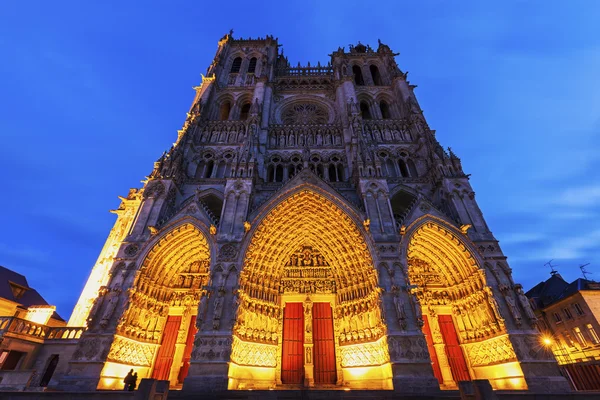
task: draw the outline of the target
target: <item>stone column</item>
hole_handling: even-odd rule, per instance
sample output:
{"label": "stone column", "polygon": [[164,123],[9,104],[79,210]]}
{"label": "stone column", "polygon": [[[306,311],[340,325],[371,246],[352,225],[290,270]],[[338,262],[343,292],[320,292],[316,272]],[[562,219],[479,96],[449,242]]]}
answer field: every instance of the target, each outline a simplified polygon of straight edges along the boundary
{"label": "stone column", "polygon": [[304,339],[304,368],[305,374],[304,387],[314,387],[314,364],[313,360],[314,356],[313,349],[313,320],[312,307],[313,303],[308,296],[303,304],[304,310],[304,328],[305,332]]}

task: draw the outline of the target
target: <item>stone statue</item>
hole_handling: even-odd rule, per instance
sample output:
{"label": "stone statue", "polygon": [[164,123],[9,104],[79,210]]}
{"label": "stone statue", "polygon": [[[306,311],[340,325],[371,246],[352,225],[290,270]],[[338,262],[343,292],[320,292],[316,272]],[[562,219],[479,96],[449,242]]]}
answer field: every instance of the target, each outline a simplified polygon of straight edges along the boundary
{"label": "stone statue", "polygon": [[520,284],[516,285],[516,292],[521,306],[529,320],[533,322],[537,321],[537,317],[533,311],[528,299],[524,293]]}
{"label": "stone statue", "polygon": [[100,326],[105,327],[109,324],[111,318],[118,304],[120,291],[119,289],[114,289],[109,291],[105,297],[104,302],[106,305],[104,311],[100,320]]}
{"label": "stone statue", "polygon": [[207,309],[209,297],[209,293],[207,291],[203,291],[203,293],[201,293],[201,298],[199,303],[197,319],[197,323],[196,325],[199,330],[203,321],[205,317]]}
{"label": "stone statue", "polygon": [[522,325],[521,324],[521,315],[512,296],[513,295],[507,294],[505,297],[506,302],[509,309],[514,318],[517,325],[518,326]]}
{"label": "stone statue", "polygon": [[394,303],[396,310],[398,321],[399,321],[402,328],[403,329],[407,328],[406,327],[406,313],[404,308],[404,304],[400,296],[400,293],[396,293],[394,297]]}

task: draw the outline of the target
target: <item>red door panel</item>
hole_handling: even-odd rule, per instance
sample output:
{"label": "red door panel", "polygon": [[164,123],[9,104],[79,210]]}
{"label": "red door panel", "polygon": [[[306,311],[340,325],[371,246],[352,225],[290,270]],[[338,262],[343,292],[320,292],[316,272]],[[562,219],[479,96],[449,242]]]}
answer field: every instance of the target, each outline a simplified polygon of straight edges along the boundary
{"label": "red door panel", "polygon": [[462,349],[459,344],[458,338],[451,315],[439,315],[438,318],[441,332],[444,340],[446,353],[447,355],[451,371],[455,382],[471,380]]}
{"label": "red door panel", "polygon": [[423,320],[424,324],[422,329],[425,336],[427,345],[431,360],[434,374],[440,384],[442,384],[443,380],[437,356],[433,343],[430,326],[428,321],[428,317],[425,315],[423,315]]}
{"label": "red door panel", "polygon": [[173,360],[173,356],[179,328],[181,321],[181,316],[168,316],[168,318],[163,331],[161,346],[159,348],[152,376],[153,379],[162,380],[168,380]]}
{"label": "red door panel", "polygon": [[303,383],[304,377],[303,349],[304,335],[304,326],[303,303],[286,303],[284,310],[282,354],[282,373],[281,375],[282,383],[289,384],[299,384]]}
{"label": "red door panel", "polygon": [[189,370],[190,364],[191,355],[193,348],[193,344],[195,336],[197,332],[196,323],[196,316],[192,316],[189,326],[188,331],[185,349],[184,352],[182,366],[179,372],[178,377],[178,382],[182,383],[187,376]]}
{"label": "red door panel", "polygon": [[329,303],[313,303],[313,340],[314,346],[313,350],[314,362],[314,375],[315,383],[320,384],[336,384],[336,375],[335,354],[333,324],[331,307]]}

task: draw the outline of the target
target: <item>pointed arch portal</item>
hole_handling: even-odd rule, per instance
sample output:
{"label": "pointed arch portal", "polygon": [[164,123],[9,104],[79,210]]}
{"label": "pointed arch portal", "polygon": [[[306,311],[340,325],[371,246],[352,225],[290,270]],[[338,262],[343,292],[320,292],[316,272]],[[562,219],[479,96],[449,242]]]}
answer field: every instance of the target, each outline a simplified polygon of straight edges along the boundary
{"label": "pointed arch portal", "polygon": [[456,389],[459,380],[489,379],[495,389],[527,389],[526,383],[497,302],[492,289],[487,283],[485,271],[480,268],[472,252],[453,230],[433,221],[426,221],[415,228],[410,236],[407,249],[408,277],[421,310],[423,327],[435,375],[443,389]]}
{"label": "pointed arch portal", "polygon": [[234,331],[229,377],[229,389],[270,388],[280,385],[321,386],[338,384],[358,388],[391,389],[391,369],[387,347],[386,332],[380,306],[380,291],[372,258],[366,242],[356,223],[334,202],[310,190],[304,190],[292,195],[275,206],[258,224],[247,248],[240,278],[239,305]]}
{"label": "pointed arch portal", "polygon": [[172,388],[180,388],[188,372],[194,336],[196,332],[196,316],[202,287],[208,284],[210,261],[209,244],[204,234],[194,225],[186,222],[169,230],[154,242],[143,259],[137,276],[130,291],[128,305],[120,319],[116,334],[103,370],[99,388],[122,388],[122,380],[132,367],[137,372],[140,378],[147,377],[162,380],[169,380]]}

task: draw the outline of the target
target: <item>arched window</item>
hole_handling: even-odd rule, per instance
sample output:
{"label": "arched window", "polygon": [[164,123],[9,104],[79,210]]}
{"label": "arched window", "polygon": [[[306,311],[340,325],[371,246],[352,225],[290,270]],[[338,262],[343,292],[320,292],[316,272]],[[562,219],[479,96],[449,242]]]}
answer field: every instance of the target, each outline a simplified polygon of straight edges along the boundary
{"label": "arched window", "polygon": [[249,62],[248,71],[246,72],[251,73],[255,73],[257,63],[257,59],[256,57],[252,57]]}
{"label": "arched window", "polygon": [[394,165],[393,160],[389,158],[387,158],[385,162],[385,164],[387,172],[388,177],[395,177],[397,176],[396,169]]}
{"label": "arched window", "polygon": [[409,171],[410,172],[410,176],[414,178],[418,177],[418,175],[416,167],[413,161],[409,159],[407,162]]}
{"label": "arched window", "polygon": [[378,67],[374,65],[371,65],[370,68],[371,75],[374,83],[374,85],[379,86],[383,85],[382,83],[381,76],[379,72]]}
{"label": "arched window", "polygon": [[274,167],[273,165],[269,165],[267,169],[267,182],[274,182]]}
{"label": "arched window", "polygon": [[367,119],[369,120],[371,119],[371,115],[370,110],[368,105],[365,101],[361,101],[360,104],[360,108],[361,114],[363,119]]}
{"label": "arched window", "polygon": [[322,165],[320,164],[319,163],[316,167],[316,174],[321,178],[325,177],[324,176],[324,170]]}
{"label": "arched window", "polygon": [[358,66],[356,65],[352,67],[353,74],[354,76],[355,84],[360,86],[364,85],[364,81],[361,68]]}
{"label": "arched window", "polygon": [[212,174],[214,167],[214,161],[212,160],[208,160],[210,161],[207,161],[204,172],[204,178],[210,178]]}
{"label": "arched window", "polygon": [[282,182],[283,180],[283,166],[279,165],[277,165],[275,171],[275,182]]}
{"label": "arched window", "polygon": [[236,57],[233,61],[230,73],[239,73],[241,67],[242,59],[241,57]]}
{"label": "arched window", "polygon": [[226,101],[221,104],[219,112],[219,119],[222,120],[228,120],[231,109],[231,103],[228,101]]}
{"label": "arched window", "polygon": [[221,178],[225,177],[226,167],[226,162],[224,161],[220,161],[217,165],[217,170],[215,176],[217,178]]}
{"label": "arched window", "polygon": [[336,167],[337,173],[337,177],[339,182],[343,182],[344,180],[344,170],[342,164],[337,164],[337,169]]}
{"label": "arched window", "polygon": [[330,164],[328,168],[329,181],[333,182],[337,182],[336,166],[334,164]]}
{"label": "arched window", "polygon": [[405,162],[401,159],[399,159],[398,162],[398,164],[401,174],[402,177],[409,177],[409,175],[407,167]]}
{"label": "arched window", "polygon": [[251,104],[249,103],[247,103],[242,106],[240,114],[240,120],[247,120],[249,115],[250,107],[251,109]]}
{"label": "arched window", "polygon": [[382,100],[379,105],[380,105],[381,114],[383,119],[390,119],[391,117],[389,106],[386,102]]}

